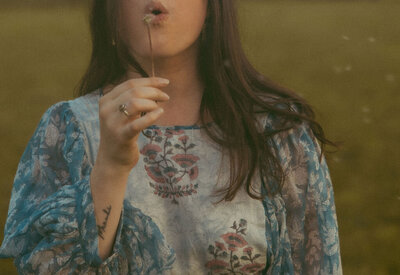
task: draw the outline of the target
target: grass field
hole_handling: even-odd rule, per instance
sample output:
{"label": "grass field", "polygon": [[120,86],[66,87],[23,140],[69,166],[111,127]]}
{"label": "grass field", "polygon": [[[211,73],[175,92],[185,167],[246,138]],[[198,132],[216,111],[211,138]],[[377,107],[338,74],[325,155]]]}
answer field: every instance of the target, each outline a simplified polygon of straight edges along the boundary
{"label": "grass field", "polygon": [[[258,69],[275,81],[302,94],[316,109],[319,120],[325,128],[328,137],[346,142],[343,148],[339,153],[327,156],[334,188],[340,235],[343,266],[345,274],[400,274],[400,243],[398,239],[400,232],[400,145],[400,16],[400,3],[388,2],[329,2],[287,1],[283,2],[239,1],[240,22],[243,44],[250,59]],[[85,9],[78,7],[69,7],[36,8],[28,7],[0,9],[0,113],[1,170],[0,235],[3,236],[3,226],[5,222],[13,179],[19,159],[43,112],[51,105],[59,101],[72,98],[72,92],[88,61],[90,44]],[[0,269],[5,274],[15,274],[11,261],[1,260]]]}

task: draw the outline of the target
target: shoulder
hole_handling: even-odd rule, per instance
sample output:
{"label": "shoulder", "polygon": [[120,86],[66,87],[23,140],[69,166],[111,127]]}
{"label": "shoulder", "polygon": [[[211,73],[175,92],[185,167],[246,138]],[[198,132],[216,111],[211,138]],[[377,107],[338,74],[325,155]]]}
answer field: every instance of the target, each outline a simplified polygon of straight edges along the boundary
{"label": "shoulder", "polygon": [[289,119],[285,113],[297,114],[300,115],[301,111],[300,112],[301,107],[296,103],[290,100],[276,95],[264,94],[259,96],[259,99],[268,105],[268,109],[264,110],[256,109],[256,118],[261,125],[262,129],[264,133],[271,133],[280,132],[281,129],[288,129],[296,127],[301,121],[296,122]]}
{"label": "shoulder", "polygon": [[72,100],[60,101],[50,106],[43,114],[38,124],[30,141],[31,145],[38,145],[44,142],[47,147],[53,147],[61,143],[65,144],[72,143],[80,137],[84,137],[84,123],[88,120],[98,118],[96,111],[97,106],[96,93],[92,92],[90,94],[76,98]]}
{"label": "shoulder", "polygon": [[85,122],[98,121],[98,105],[101,94],[100,88],[85,95],[81,96],[69,101],[68,102],[72,111],[77,119],[83,123]]}
{"label": "shoulder", "polygon": [[44,113],[41,118],[40,124],[45,124],[49,123],[57,125],[63,124],[71,124],[82,123],[82,122],[97,118],[98,112],[98,105],[99,91],[97,90],[86,95],[70,100],[61,101],[54,104],[49,107]]}
{"label": "shoulder", "polygon": [[[301,104],[275,96],[274,97],[262,98],[270,105],[270,109],[257,114],[257,118],[262,128],[264,135],[269,143],[280,151],[284,149],[287,153],[297,151],[308,151],[312,150],[320,151],[320,147],[314,134],[314,132],[309,121],[301,117],[305,115],[303,111],[303,107]],[[289,116],[294,117],[294,119],[290,119]]]}

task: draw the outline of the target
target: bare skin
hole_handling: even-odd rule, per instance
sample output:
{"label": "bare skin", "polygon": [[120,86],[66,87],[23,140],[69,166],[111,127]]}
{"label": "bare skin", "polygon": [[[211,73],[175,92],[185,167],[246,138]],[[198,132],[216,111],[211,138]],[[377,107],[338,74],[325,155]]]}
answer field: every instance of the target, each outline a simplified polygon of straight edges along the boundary
{"label": "bare skin", "polygon": [[[120,218],[129,173],[139,160],[139,149],[137,143],[138,138],[142,130],[154,124],[161,125],[192,125],[199,121],[200,104],[204,86],[200,79],[197,68],[198,39],[205,20],[208,0],[170,0],[160,2],[169,10],[169,18],[163,25],[154,27],[153,40],[156,73],[157,77],[143,78],[135,72],[128,70],[122,82],[116,86],[108,85],[104,88],[104,96],[99,100],[100,143],[96,160],[90,176],[91,188],[99,237],[98,241],[99,256],[104,260],[111,255]],[[143,20],[145,6],[150,1],[138,0],[119,0],[121,5],[121,29],[124,39],[130,46],[131,53],[148,73],[152,70],[146,30]],[[126,104],[129,117],[118,111],[119,104]],[[170,83],[162,83],[161,79],[168,79]],[[140,116],[141,112],[147,112],[144,116]]]}

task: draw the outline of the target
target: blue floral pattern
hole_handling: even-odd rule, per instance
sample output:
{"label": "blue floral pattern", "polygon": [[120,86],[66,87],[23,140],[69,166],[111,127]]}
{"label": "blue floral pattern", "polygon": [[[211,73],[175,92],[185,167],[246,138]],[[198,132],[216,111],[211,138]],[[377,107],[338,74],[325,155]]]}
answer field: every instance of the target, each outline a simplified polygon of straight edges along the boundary
{"label": "blue floral pattern", "polygon": [[[98,252],[98,235],[90,186],[91,158],[87,151],[89,147],[87,133],[70,107],[75,101],[64,101],[51,106],[43,115],[21,158],[14,181],[5,229],[5,235],[0,251],[0,258],[15,257],[15,264],[20,274],[168,274],[176,259],[176,254],[153,219],[125,200],[113,250],[110,256],[102,262]],[[325,157],[319,162],[320,147],[307,123],[301,123],[290,130],[275,135],[270,142],[283,166],[287,180],[281,194],[274,197],[266,196],[262,203],[265,213],[265,258],[258,256],[257,261],[266,265],[262,274],[342,274],[338,230],[332,183]],[[273,127],[276,119],[272,114],[263,119],[263,127],[268,128]],[[205,261],[200,272],[207,274],[207,261]],[[216,247],[222,251],[225,247],[215,240]],[[206,246],[202,253],[207,256],[209,252]],[[251,258],[252,248],[245,248]]]}
{"label": "blue floral pattern", "polygon": [[159,274],[170,267],[174,260],[175,254],[165,241],[161,233],[149,217],[125,201],[112,254],[103,262],[98,253],[98,238],[89,179],[91,168],[84,151],[85,137],[66,102],[61,102],[49,108],[43,116],[20,161],[14,183],[5,231],[5,237],[0,250],[0,257],[14,257],[16,266],[20,274],[53,274],[57,273],[80,274]]}

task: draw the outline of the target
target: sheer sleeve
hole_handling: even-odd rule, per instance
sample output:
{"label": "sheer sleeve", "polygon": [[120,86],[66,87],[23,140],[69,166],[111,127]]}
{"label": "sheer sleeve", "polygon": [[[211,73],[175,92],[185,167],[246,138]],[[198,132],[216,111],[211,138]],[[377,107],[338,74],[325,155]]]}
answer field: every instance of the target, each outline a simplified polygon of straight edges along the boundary
{"label": "sheer sleeve", "polygon": [[308,123],[304,122],[287,131],[274,136],[274,142],[286,176],[285,184],[282,190],[282,196],[286,210],[286,225],[290,241],[293,267],[296,274],[342,274],[338,229],[333,189],[328,167],[324,154],[319,162],[321,148]]}
{"label": "sheer sleeve", "polygon": [[90,274],[126,274],[159,273],[170,267],[174,259],[174,253],[153,221],[125,200],[112,253],[108,258],[102,261],[98,252],[98,237],[90,184],[90,174],[92,167],[88,160],[85,148],[87,147],[85,135],[69,106],[69,102],[60,102],[49,108],[42,117],[21,158],[14,181],[5,229],[4,239],[0,251],[0,257],[5,258],[14,257],[16,266],[20,274],[75,274],[79,273]]}

